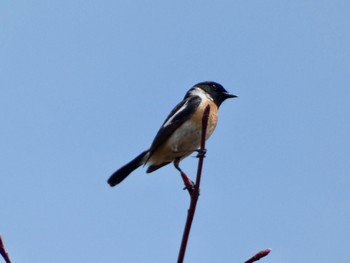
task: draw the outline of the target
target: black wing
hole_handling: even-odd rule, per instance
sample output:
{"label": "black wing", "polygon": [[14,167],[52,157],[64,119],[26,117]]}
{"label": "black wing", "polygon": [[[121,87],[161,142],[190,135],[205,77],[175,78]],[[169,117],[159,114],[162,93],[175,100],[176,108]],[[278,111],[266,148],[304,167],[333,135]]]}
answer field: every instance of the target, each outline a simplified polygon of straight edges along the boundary
{"label": "black wing", "polygon": [[149,156],[169,138],[176,129],[182,125],[185,121],[189,119],[196,110],[201,102],[201,98],[198,96],[191,96],[179,103],[170,113],[164,122],[162,126],[155,137],[150,148],[150,154]]}

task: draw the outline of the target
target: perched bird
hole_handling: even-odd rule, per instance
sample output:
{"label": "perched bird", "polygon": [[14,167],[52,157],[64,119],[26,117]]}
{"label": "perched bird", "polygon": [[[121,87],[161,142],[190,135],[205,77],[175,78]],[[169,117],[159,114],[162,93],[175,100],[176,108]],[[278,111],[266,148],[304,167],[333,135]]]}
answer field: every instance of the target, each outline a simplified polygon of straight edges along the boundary
{"label": "perched bird", "polygon": [[206,139],[210,137],[216,127],[218,116],[218,109],[224,100],[231,98],[238,97],[227,92],[221,84],[210,81],[195,84],[187,93],[184,98],[170,113],[156,135],[149,149],[145,150],[135,158],[112,174],[108,180],[109,186],[115,186],[124,180],[129,174],[142,165],[148,165],[147,173],[150,173],[174,161],[174,165],[180,172],[179,163],[182,159],[188,156],[199,148],[201,139],[202,123],[202,118],[204,110],[209,103],[210,107],[210,114],[208,120]]}

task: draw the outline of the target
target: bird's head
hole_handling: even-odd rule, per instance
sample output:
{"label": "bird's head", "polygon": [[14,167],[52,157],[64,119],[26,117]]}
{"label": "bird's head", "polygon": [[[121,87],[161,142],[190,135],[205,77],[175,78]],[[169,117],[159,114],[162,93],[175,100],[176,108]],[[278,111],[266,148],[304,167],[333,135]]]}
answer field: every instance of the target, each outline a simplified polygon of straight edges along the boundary
{"label": "bird's head", "polygon": [[193,86],[189,92],[192,95],[197,95],[202,96],[204,95],[213,100],[217,106],[218,108],[222,103],[222,102],[229,98],[235,98],[238,96],[228,93],[225,89],[221,84],[211,81],[204,81],[206,82],[201,82]]}

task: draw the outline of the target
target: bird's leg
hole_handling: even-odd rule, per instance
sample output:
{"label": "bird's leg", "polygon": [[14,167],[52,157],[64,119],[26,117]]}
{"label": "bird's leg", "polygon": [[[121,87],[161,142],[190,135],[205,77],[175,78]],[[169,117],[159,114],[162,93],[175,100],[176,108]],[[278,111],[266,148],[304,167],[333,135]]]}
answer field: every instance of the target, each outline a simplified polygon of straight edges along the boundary
{"label": "bird's leg", "polygon": [[183,180],[185,186],[184,190],[187,189],[190,195],[193,193],[194,188],[195,184],[182,170],[179,166],[180,159],[176,159],[174,162],[174,164],[175,168],[179,171]]}

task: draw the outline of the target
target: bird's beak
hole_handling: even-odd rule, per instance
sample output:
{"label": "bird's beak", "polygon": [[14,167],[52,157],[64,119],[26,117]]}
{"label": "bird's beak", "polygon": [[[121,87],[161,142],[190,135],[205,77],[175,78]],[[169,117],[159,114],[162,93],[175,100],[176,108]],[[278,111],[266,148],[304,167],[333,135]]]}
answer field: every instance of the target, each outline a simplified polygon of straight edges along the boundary
{"label": "bird's beak", "polygon": [[227,92],[226,93],[225,91],[224,96],[226,99],[231,98],[237,98],[238,96],[231,94]]}

